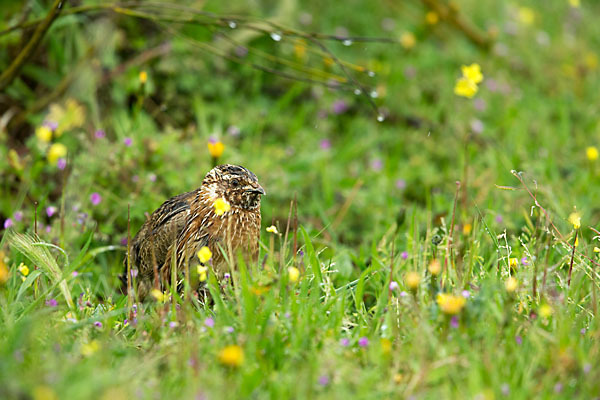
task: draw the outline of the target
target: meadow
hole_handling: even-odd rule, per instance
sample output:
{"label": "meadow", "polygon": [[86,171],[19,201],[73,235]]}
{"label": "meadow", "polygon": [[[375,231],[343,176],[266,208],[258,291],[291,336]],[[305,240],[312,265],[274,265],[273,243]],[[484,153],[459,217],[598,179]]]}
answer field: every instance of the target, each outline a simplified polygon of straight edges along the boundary
{"label": "meadow", "polygon": [[[0,27],[0,399],[349,399],[461,399],[600,398],[598,298],[600,257],[600,142],[599,95],[600,3],[583,0],[516,1],[434,0],[321,2],[317,0],[138,2],[32,0],[1,2]],[[242,264],[225,280],[210,272],[188,276],[203,280],[213,299],[209,303],[171,285],[143,302],[119,290],[129,241],[150,213],[169,197],[198,188],[207,172],[217,163],[241,164],[255,173],[268,194],[262,200],[261,248],[258,264]]]}

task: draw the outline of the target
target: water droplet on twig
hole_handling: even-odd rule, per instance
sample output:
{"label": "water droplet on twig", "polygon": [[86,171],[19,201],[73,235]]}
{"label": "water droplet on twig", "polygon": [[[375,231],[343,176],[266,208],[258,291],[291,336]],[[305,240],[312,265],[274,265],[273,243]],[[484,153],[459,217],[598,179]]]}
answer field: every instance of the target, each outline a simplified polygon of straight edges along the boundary
{"label": "water droplet on twig", "polygon": [[281,33],[273,32],[271,34],[270,32],[270,36],[274,41],[278,42],[281,41],[282,37]]}

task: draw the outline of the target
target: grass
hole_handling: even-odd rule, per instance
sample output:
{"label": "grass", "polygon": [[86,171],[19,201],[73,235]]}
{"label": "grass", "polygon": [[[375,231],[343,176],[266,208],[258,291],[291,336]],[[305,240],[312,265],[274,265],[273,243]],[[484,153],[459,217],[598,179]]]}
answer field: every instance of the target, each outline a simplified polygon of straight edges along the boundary
{"label": "grass", "polygon": [[[580,7],[556,0],[541,7],[534,2],[457,1],[459,15],[493,44],[485,51],[449,21],[427,24],[425,2],[413,1],[400,3],[354,1],[348,4],[289,1],[257,4],[209,2],[188,5],[236,21],[236,29],[212,21],[207,25],[166,21],[184,15],[165,2],[141,15],[130,10],[63,12],[0,100],[0,110],[26,111],[0,126],[0,221],[6,221],[0,248],[0,397],[45,399],[208,398],[592,398],[600,394],[598,303],[598,208],[600,165],[587,148],[599,146],[596,103],[598,90],[598,5],[583,1]],[[129,206],[132,235],[150,212],[169,197],[197,187],[213,162],[206,146],[211,135],[226,144],[219,161],[244,165],[255,173],[268,194],[263,201],[262,247],[259,265],[242,265],[226,283],[209,274],[208,286],[215,303],[208,307],[173,290],[166,302],[136,303],[134,312],[118,289],[125,255]],[[415,35],[415,47],[387,43],[318,41],[339,58],[364,90],[356,96],[350,83],[337,90],[281,76],[286,73],[327,82],[345,73],[319,46],[301,35],[308,31],[342,36],[399,38],[408,31]],[[472,100],[452,93],[462,64],[480,63],[484,78]],[[21,43],[19,30],[0,35],[0,71],[10,64]],[[61,143],[69,150],[64,170],[46,159],[50,144]],[[20,22],[21,6],[12,5],[0,24],[1,31]],[[291,201],[297,199],[298,230],[285,237]],[[439,292],[465,299],[463,308],[451,315]],[[34,133],[46,121],[59,123],[49,144]],[[29,21],[45,17],[51,4],[33,1]],[[249,50],[239,63],[213,53],[237,54],[240,43]],[[275,26],[245,19],[244,14],[272,20]],[[576,211],[582,216],[579,229],[567,219]],[[299,281],[290,282],[289,267],[299,268]],[[226,32],[230,39],[213,40],[214,31]],[[510,276],[517,279],[517,288],[506,286]],[[83,5],[93,10],[100,3],[89,1]],[[281,234],[265,232],[272,223]],[[147,82],[140,82],[140,71],[147,71]],[[351,66],[364,66],[374,77]],[[419,282],[405,278],[416,271]]]}

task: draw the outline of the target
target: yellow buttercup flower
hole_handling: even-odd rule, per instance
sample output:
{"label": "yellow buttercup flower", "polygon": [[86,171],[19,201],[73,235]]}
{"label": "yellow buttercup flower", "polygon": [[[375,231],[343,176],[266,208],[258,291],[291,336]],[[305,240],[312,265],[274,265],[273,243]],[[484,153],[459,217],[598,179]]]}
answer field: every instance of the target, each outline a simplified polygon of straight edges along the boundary
{"label": "yellow buttercup flower", "polygon": [[464,77],[458,79],[454,88],[454,93],[459,96],[471,98],[477,93],[478,89],[477,84],[470,80]]}
{"label": "yellow buttercup flower", "polygon": [[151,292],[152,297],[153,297],[159,302],[164,303],[167,301],[169,297],[167,293],[164,293],[162,292],[158,289],[153,289]]}
{"label": "yellow buttercup flower", "polygon": [[526,25],[532,25],[535,20],[535,13],[531,8],[527,7],[520,7],[518,11],[518,17],[521,22]]}
{"label": "yellow buttercup flower", "polygon": [[204,266],[199,265],[198,264],[197,271],[199,275],[199,281],[202,282],[206,281],[207,280],[207,276],[208,268]]}
{"label": "yellow buttercup flower", "polygon": [[405,283],[409,289],[414,290],[418,288],[420,281],[420,276],[417,272],[413,271],[412,271],[405,273],[404,279]]}
{"label": "yellow buttercup flower", "polygon": [[266,228],[267,233],[268,232],[271,233],[278,234],[278,230],[277,230],[276,226],[273,225]]}
{"label": "yellow buttercup flower", "polygon": [[219,353],[218,358],[221,363],[226,366],[231,367],[239,367],[243,364],[244,360],[244,353],[242,348],[238,345],[229,345],[222,349]]}
{"label": "yellow buttercup flower", "polygon": [[472,64],[468,66],[464,65],[461,66],[461,70],[464,77],[469,80],[476,84],[480,83],[483,79],[483,75],[481,72],[481,68],[479,64],[475,63]]}
{"label": "yellow buttercup flower", "polygon": [[466,299],[461,296],[455,296],[450,294],[438,293],[436,300],[442,311],[446,314],[453,315],[458,314],[462,310],[466,303]]}
{"label": "yellow buttercup flower", "polygon": [[410,32],[404,32],[400,37],[400,44],[406,49],[410,49],[414,47],[416,43],[416,39],[414,34]]}
{"label": "yellow buttercup flower", "polygon": [[512,293],[518,288],[518,283],[517,279],[511,276],[505,282],[505,287],[507,291],[507,292]]}
{"label": "yellow buttercup flower", "polygon": [[549,318],[554,312],[553,308],[549,305],[547,304],[543,304],[539,309],[539,314],[544,318]]}
{"label": "yellow buttercup flower", "polygon": [[298,39],[294,45],[294,54],[296,58],[300,60],[304,60],[306,58],[307,42],[303,39]]}
{"label": "yellow buttercup flower", "polygon": [[509,267],[515,269],[518,267],[518,259],[516,258],[509,258]]}
{"label": "yellow buttercup flower", "polygon": [[57,163],[58,159],[65,157],[67,153],[67,149],[66,146],[60,143],[55,143],[50,146],[50,147],[47,154],[47,158],[50,164],[54,165]]}
{"label": "yellow buttercup flower", "polygon": [[579,213],[575,212],[574,212],[570,214],[568,218],[568,222],[572,224],[574,228],[575,229],[579,229],[581,226],[581,216]]}
{"label": "yellow buttercup flower", "polygon": [[600,253],[600,248],[598,247],[594,247],[593,250],[594,253]]}
{"label": "yellow buttercup flower", "polygon": [[466,223],[463,227],[463,234],[468,235],[471,233],[472,229],[472,224],[468,223]]}
{"label": "yellow buttercup flower", "polygon": [[18,268],[18,271],[24,276],[28,276],[30,272],[29,267],[23,263],[21,263]]}
{"label": "yellow buttercup flower", "polygon": [[92,340],[92,341],[81,346],[81,353],[82,355],[87,357],[92,355],[97,352],[100,348],[100,343],[96,340]]}
{"label": "yellow buttercup flower", "polygon": [[575,8],[579,8],[580,6],[580,0],[569,0],[569,3],[571,7]]}
{"label": "yellow buttercup flower", "polygon": [[207,144],[211,157],[216,159],[217,158],[221,157],[224,151],[225,147],[225,145],[220,141],[209,141]]}
{"label": "yellow buttercup flower", "polygon": [[139,74],[139,80],[141,84],[145,84],[147,82],[147,78],[148,76],[146,71],[141,71]]}
{"label": "yellow buttercup flower", "polygon": [[382,338],[380,341],[381,348],[383,353],[385,354],[389,354],[391,352],[392,348],[392,343],[390,339],[386,338]]}
{"label": "yellow buttercup flower", "polygon": [[39,141],[46,143],[50,142],[52,138],[52,130],[48,127],[44,125],[37,128],[35,134]]}
{"label": "yellow buttercup flower", "polygon": [[0,251],[0,285],[1,285],[5,284],[8,280],[10,276],[10,272],[8,266],[6,265],[4,252]]}
{"label": "yellow buttercup flower", "polygon": [[596,161],[599,157],[599,152],[596,146],[590,146],[586,148],[586,155],[589,161]]}
{"label": "yellow buttercup flower", "polygon": [[32,393],[33,400],[58,400],[58,397],[54,391],[50,386],[46,385],[39,385],[35,387],[34,386]]}
{"label": "yellow buttercup flower", "polygon": [[230,211],[231,207],[229,203],[223,198],[217,198],[213,204],[213,206],[215,209],[215,214],[218,216],[222,215],[227,212]]}
{"label": "yellow buttercup flower", "polygon": [[425,21],[430,25],[434,25],[438,23],[439,22],[439,18],[438,14],[432,11],[430,11],[426,13],[425,17]]}
{"label": "yellow buttercup flower", "polygon": [[295,267],[289,267],[288,270],[288,276],[289,282],[294,283],[298,282],[300,275],[300,271]]}
{"label": "yellow buttercup flower", "polygon": [[197,253],[197,257],[199,258],[200,262],[204,264],[209,261],[212,257],[212,253],[211,251],[207,246],[203,246]]}
{"label": "yellow buttercup flower", "polygon": [[430,272],[432,276],[436,276],[440,274],[441,270],[441,265],[438,259],[433,259],[430,263],[428,267],[428,271]]}

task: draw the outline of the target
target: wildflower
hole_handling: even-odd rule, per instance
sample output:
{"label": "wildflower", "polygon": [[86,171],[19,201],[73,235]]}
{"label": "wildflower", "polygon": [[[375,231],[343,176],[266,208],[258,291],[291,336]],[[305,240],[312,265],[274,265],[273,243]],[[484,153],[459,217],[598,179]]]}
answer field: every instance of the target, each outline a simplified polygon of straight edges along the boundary
{"label": "wildflower", "polygon": [[571,7],[575,8],[579,8],[580,6],[580,0],[569,0],[569,3]]}
{"label": "wildflower", "polygon": [[18,268],[18,271],[24,276],[28,276],[30,271],[28,266],[23,263],[21,263]]}
{"label": "wildflower", "polygon": [[414,34],[411,32],[405,32],[401,34],[400,39],[400,44],[406,49],[410,49],[414,47],[416,43],[416,39]]}
{"label": "wildflower", "polygon": [[[484,128],[484,124],[481,120],[477,119],[473,119],[470,123],[470,127],[473,132],[473,133],[480,134],[483,132]],[[481,103],[480,100],[482,99],[476,99],[474,102],[474,106],[476,106]]]}
{"label": "wildflower", "polygon": [[100,348],[100,343],[96,340],[92,340],[92,341],[81,346],[81,354],[84,356],[90,356],[97,352]]}
{"label": "wildflower", "polygon": [[14,224],[13,220],[11,218],[7,218],[4,222],[4,229],[7,229],[13,226]]}
{"label": "wildflower", "polygon": [[18,171],[22,171],[24,168],[23,163],[22,163],[18,154],[14,149],[10,149],[8,153],[8,161],[11,167]]}
{"label": "wildflower", "polygon": [[439,22],[439,18],[438,14],[432,11],[430,11],[426,13],[425,18],[426,23],[430,25],[434,25],[438,23]]}
{"label": "wildflower", "polygon": [[225,147],[223,143],[222,142],[218,140],[214,140],[214,141],[209,140],[207,144],[209,152],[212,158],[217,159],[221,156],[224,151]]}
{"label": "wildflower", "polygon": [[92,204],[92,205],[97,206],[102,200],[102,198],[100,194],[96,192],[93,192],[90,196],[90,200]]}
{"label": "wildflower", "polygon": [[586,155],[589,161],[596,161],[599,157],[599,152],[596,146],[590,146],[586,148]]}
{"label": "wildflower", "polygon": [[383,353],[385,354],[389,354],[391,352],[392,348],[392,343],[390,339],[386,338],[382,338],[380,341],[381,348]]}
{"label": "wildflower", "polygon": [[518,283],[517,279],[511,276],[505,282],[505,288],[508,293],[513,293],[518,287]]}
{"label": "wildflower", "polygon": [[332,105],[332,112],[337,115],[342,114],[346,111],[347,111],[349,107],[347,103],[342,99],[338,100],[336,100]]}
{"label": "wildflower", "polygon": [[174,328],[178,326],[178,322],[174,321],[170,321],[169,323],[169,327],[172,328]]}
{"label": "wildflower", "polygon": [[523,256],[525,257],[522,257],[520,261],[523,266],[528,266],[529,264],[528,259],[527,261],[527,257]]}
{"label": "wildflower", "polygon": [[408,293],[405,291],[401,291],[399,295],[401,296],[399,297],[404,297],[408,296]]}
{"label": "wildflower", "polygon": [[162,292],[158,289],[153,289],[151,292],[151,294],[157,301],[161,303],[165,303],[168,299],[169,297],[167,293],[166,292],[164,293]]}
{"label": "wildflower", "polygon": [[229,273],[225,273],[224,276],[223,276],[225,280],[229,280],[231,276]]}
{"label": "wildflower", "polygon": [[212,258],[212,253],[210,249],[206,246],[204,246],[197,252],[197,256],[201,263],[205,264],[206,263]]}
{"label": "wildflower", "polygon": [[49,218],[51,217],[57,212],[57,208],[53,206],[48,206],[46,209],[46,213]]}
{"label": "wildflower", "polygon": [[472,224],[468,223],[466,223],[463,227],[463,234],[465,235],[469,235],[471,233],[472,229]]}
{"label": "wildflower", "polygon": [[215,215],[220,216],[229,211],[230,211],[231,207],[229,203],[223,198],[219,198],[214,201],[213,206],[215,209]]}
{"label": "wildflower", "polygon": [[458,329],[459,325],[458,319],[456,315],[454,315],[451,319],[450,323],[451,327],[456,329],[457,327]]}
{"label": "wildflower", "polygon": [[58,160],[59,159],[65,157],[67,153],[67,149],[66,146],[60,143],[55,143],[50,146],[50,147],[47,154],[47,158],[50,164],[56,164]]}
{"label": "wildflower", "polygon": [[465,297],[463,298],[468,299],[471,295],[469,291],[467,290],[463,290],[461,293],[462,297]]}
{"label": "wildflower", "polygon": [[204,324],[206,326],[210,328],[213,328],[215,324],[215,322],[213,318],[209,317],[205,319]]}
{"label": "wildflower", "polygon": [[554,389],[555,393],[561,393],[563,389],[563,384],[559,382],[555,384]]}
{"label": "wildflower", "polygon": [[397,179],[395,183],[396,188],[402,190],[406,188],[406,181],[403,179]]}
{"label": "wildflower", "polygon": [[64,158],[59,158],[57,162],[57,166],[59,170],[64,170],[66,166],[66,159]]}
{"label": "wildflower", "polygon": [[518,335],[516,336],[515,337],[515,341],[517,345],[521,345],[523,340],[522,341],[522,337]]}
{"label": "wildflower", "polygon": [[0,285],[1,285],[5,284],[8,280],[10,276],[10,272],[4,260],[5,257],[3,252],[0,252]]}
{"label": "wildflower", "polygon": [[226,326],[224,329],[224,330],[226,333],[230,333],[230,334],[234,332],[234,328],[230,326]]}
{"label": "wildflower", "polygon": [[139,80],[142,85],[144,85],[147,81],[148,76],[146,70],[145,72],[144,70],[139,73]]}
{"label": "wildflower", "polygon": [[369,343],[369,339],[366,337],[361,337],[360,339],[359,337],[358,344],[359,346],[365,348],[363,347],[367,347]]}
{"label": "wildflower", "polygon": [[35,134],[39,141],[45,143],[47,143],[51,141],[52,137],[52,130],[47,126],[43,125],[39,127],[36,130]]}
{"label": "wildflower", "polygon": [[549,305],[547,304],[543,304],[539,309],[539,314],[544,318],[549,318],[554,312],[553,308]]}
{"label": "wildflower", "polygon": [[513,269],[516,269],[518,266],[518,259],[516,258],[509,258],[508,263],[509,261],[509,267]]}
{"label": "wildflower", "polygon": [[475,83],[464,77],[460,77],[454,88],[454,93],[459,96],[468,97],[466,98],[471,98],[477,93],[478,89],[477,85]]}
{"label": "wildflower", "polygon": [[405,273],[404,279],[405,283],[409,289],[414,290],[418,288],[420,280],[420,276],[417,272],[413,271],[412,271]]}
{"label": "wildflower", "polygon": [[593,250],[594,253],[600,253],[600,248],[596,247],[594,247]]}
{"label": "wildflower", "polygon": [[401,254],[401,258],[404,260],[406,260],[408,257],[408,253],[407,251],[403,251]]}
{"label": "wildflower", "polygon": [[521,22],[526,25],[532,25],[535,19],[535,14],[533,10],[531,8],[527,7],[520,7],[518,11],[518,17]]}
{"label": "wildflower", "polygon": [[57,307],[58,303],[56,299],[48,299],[50,300],[46,300],[45,305],[49,307]]}
{"label": "wildflower", "polygon": [[322,139],[320,142],[320,147],[321,149],[326,151],[331,149],[331,141],[328,139]]}
{"label": "wildflower", "polygon": [[572,224],[574,228],[575,229],[579,229],[581,225],[581,216],[579,213],[575,212],[573,213],[571,213],[568,218],[568,222]]}
{"label": "wildflower", "polygon": [[226,366],[231,367],[239,367],[243,364],[244,358],[244,353],[242,348],[238,345],[229,345],[222,349],[219,353],[218,358],[221,363]]}
{"label": "wildflower", "polygon": [[348,347],[350,342],[348,338],[341,338],[339,342],[339,344],[343,347]]}
{"label": "wildflower", "polygon": [[455,296],[450,294],[440,293],[437,296],[436,300],[442,311],[447,314],[452,315],[458,314],[466,304],[466,299],[463,297]]}
{"label": "wildflower", "polygon": [[266,231],[270,233],[277,234],[279,233],[276,227],[277,226],[272,225],[268,227],[267,226]]}
{"label": "wildflower", "polygon": [[133,141],[134,140],[130,137],[125,137],[123,141],[123,144],[124,142],[125,146],[130,147],[132,145]]}
{"label": "wildflower", "polygon": [[438,259],[433,259],[430,263],[428,267],[428,270],[432,276],[436,276],[440,274],[441,270],[441,265]]}
{"label": "wildflower", "polygon": [[381,159],[377,158],[371,161],[370,166],[374,171],[380,171],[383,167],[383,162]]}
{"label": "wildflower", "polygon": [[321,386],[325,386],[329,384],[330,380],[328,376],[326,375],[321,375],[318,380],[318,382]]}
{"label": "wildflower", "polygon": [[495,219],[496,223],[501,224],[503,222],[503,218],[502,215],[498,214],[499,215],[496,215]]}
{"label": "wildflower", "polygon": [[295,267],[289,267],[288,270],[288,278],[291,283],[296,283],[299,279],[300,275],[300,271]]}
{"label": "wildflower", "polygon": [[102,322],[98,321],[95,321],[93,324],[94,326],[98,328],[102,328],[103,326]]}
{"label": "wildflower", "polygon": [[34,387],[32,392],[32,396],[33,400],[58,400],[58,397],[54,391],[50,386],[44,385],[39,385],[35,387]]}
{"label": "wildflower", "polygon": [[483,76],[481,72],[481,68],[479,64],[475,63],[468,66],[462,64],[461,69],[463,77],[467,79],[475,84],[479,84],[483,80]]}
{"label": "wildflower", "polygon": [[207,276],[208,268],[204,266],[200,265],[198,265],[197,270],[199,277],[199,281],[202,282],[206,281],[207,280]]}
{"label": "wildflower", "polygon": [[399,284],[395,281],[391,281],[389,285],[389,290],[393,291],[398,289],[399,288]]}
{"label": "wildflower", "polygon": [[105,131],[101,129],[97,129],[94,134],[95,138],[97,139],[101,139],[105,138]]}

